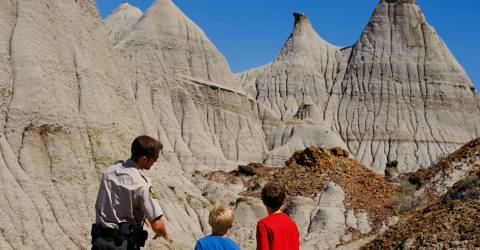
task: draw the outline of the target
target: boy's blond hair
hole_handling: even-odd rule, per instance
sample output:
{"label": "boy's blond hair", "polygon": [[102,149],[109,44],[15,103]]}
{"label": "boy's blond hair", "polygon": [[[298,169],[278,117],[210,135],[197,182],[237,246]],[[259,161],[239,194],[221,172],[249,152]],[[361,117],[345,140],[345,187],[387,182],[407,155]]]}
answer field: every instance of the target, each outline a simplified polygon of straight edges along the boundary
{"label": "boy's blond hair", "polygon": [[209,217],[209,223],[212,228],[212,232],[214,233],[221,234],[226,234],[231,227],[232,227],[234,220],[234,216],[232,210],[222,203],[217,203],[210,212]]}

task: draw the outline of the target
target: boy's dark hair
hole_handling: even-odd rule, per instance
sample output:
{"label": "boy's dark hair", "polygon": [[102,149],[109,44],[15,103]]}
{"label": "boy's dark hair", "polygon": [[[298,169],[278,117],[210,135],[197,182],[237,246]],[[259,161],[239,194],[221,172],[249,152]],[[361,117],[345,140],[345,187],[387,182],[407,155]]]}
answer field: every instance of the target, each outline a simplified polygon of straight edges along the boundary
{"label": "boy's dark hair", "polygon": [[156,157],[157,152],[159,152],[163,147],[163,145],[157,140],[151,137],[146,135],[143,135],[138,137],[132,142],[131,149],[131,158],[135,161],[139,159],[140,157],[145,156],[149,158],[152,158]]}
{"label": "boy's dark hair", "polygon": [[263,203],[267,206],[275,210],[278,210],[283,205],[286,195],[286,193],[284,187],[276,183],[272,182],[266,184],[262,190],[261,196],[262,198]]}

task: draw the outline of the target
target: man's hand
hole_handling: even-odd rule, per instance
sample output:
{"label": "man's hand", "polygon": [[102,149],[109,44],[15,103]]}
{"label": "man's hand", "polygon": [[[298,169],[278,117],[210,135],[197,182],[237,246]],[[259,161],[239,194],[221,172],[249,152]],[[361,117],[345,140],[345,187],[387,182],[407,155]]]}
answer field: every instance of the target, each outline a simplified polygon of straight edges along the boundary
{"label": "man's hand", "polygon": [[146,217],[144,220],[144,225],[147,227],[151,227],[150,223]]}
{"label": "man's hand", "polygon": [[153,239],[155,239],[161,236],[162,237],[170,243],[173,243],[173,238],[167,233],[163,235],[157,234],[155,235]]}

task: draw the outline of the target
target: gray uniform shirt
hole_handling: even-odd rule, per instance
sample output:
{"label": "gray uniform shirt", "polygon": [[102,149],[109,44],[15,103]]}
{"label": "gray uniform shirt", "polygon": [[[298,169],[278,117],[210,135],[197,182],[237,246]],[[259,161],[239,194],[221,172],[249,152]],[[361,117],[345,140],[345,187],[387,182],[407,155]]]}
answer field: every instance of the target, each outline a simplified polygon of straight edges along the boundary
{"label": "gray uniform shirt", "polygon": [[138,224],[142,223],[145,217],[150,221],[164,215],[152,187],[151,182],[144,174],[143,169],[130,159],[126,161],[116,164],[109,167],[103,172],[100,185],[95,207],[96,209],[96,223],[102,224],[103,227],[119,229],[118,224],[125,222],[133,224]]}

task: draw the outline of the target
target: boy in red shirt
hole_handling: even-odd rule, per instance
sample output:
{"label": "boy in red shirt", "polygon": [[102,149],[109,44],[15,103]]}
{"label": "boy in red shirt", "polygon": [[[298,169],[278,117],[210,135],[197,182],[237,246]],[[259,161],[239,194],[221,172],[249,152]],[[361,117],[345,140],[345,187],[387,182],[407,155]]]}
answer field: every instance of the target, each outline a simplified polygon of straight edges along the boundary
{"label": "boy in red shirt", "polygon": [[257,250],[299,250],[299,234],[297,226],[291,218],[280,210],[284,202],[286,195],[285,189],[281,186],[275,183],[268,183],[262,190],[261,196],[268,213],[268,216],[260,220],[257,224],[257,232],[256,236],[257,240]]}

